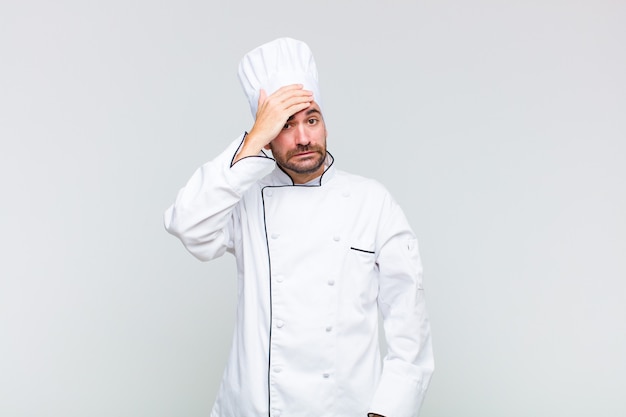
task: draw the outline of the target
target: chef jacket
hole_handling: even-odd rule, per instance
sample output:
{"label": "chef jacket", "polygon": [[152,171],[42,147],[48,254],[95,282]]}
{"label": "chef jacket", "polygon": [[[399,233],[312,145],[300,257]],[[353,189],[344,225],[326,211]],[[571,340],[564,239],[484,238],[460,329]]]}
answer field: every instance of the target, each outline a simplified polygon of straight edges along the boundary
{"label": "chef jacket", "polygon": [[[426,311],[417,241],[401,209],[382,185],[375,181],[337,170],[331,155],[327,154],[327,166],[322,176],[307,185],[297,185],[264,153],[232,163],[245,135],[235,140],[220,156],[197,169],[164,216],[165,229],[181,239],[187,249],[200,260],[210,260],[229,252],[236,257],[238,295],[236,325],[229,358],[211,417],[365,417],[369,411],[388,417],[417,416],[434,368],[429,324]],[[379,346],[378,312],[382,315],[388,352],[382,361]]]}

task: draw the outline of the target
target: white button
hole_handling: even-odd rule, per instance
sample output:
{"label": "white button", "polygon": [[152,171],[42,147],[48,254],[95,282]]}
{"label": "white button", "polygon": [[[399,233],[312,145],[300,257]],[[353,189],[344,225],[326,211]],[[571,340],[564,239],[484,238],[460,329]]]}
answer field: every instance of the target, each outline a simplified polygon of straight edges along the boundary
{"label": "white button", "polygon": [[350,192],[348,191],[344,191],[342,194],[343,197],[348,197],[350,196]]}
{"label": "white button", "polygon": [[282,328],[284,326],[284,322],[280,320],[278,320],[276,321],[276,325],[278,328]]}
{"label": "white button", "polygon": [[330,377],[330,374],[328,373],[323,373],[323,378],[327,378],[326,379]]}
{"label": "white button", "polygon": [[326,332],[330,332],[332,330],[332,326],[328,326],[325,328]]}
{"label": "white button", "polygon": [[282,283],[284,280],[283,276],[282,275],[278,275],[277,277],[276,275],[276,280],[278,283]]}
{"label": "white button", "polygon": [[333,240],[337,242],[341,240],[339,239],[341,239],[339,235],[335,235],[334,237],[333,235]]}
{"label": "white button", "polygon": [[272,233],[271,238],[273,239],[277,239],[280,235],[277,233]]}
{"label": "white button", "polygon": [[275,417],[279,417],[281,415],[281,411],[279,410],[272,410],[272,416]]}
{"label": "white button", "polygon": [[282,371],[282,368],[278,367],[274,367],[274,372],[279,373]]}
{"label": "white button", "polygon": [[271,197],[273,195],[273,191],[271,189],[267,189],[266,192],[266,196]]}
{"label": "white button", "polygon": [[330,286],[334,286],[335,282],[333,279],[329,279],[331,280],[328,280],[328,285]]}

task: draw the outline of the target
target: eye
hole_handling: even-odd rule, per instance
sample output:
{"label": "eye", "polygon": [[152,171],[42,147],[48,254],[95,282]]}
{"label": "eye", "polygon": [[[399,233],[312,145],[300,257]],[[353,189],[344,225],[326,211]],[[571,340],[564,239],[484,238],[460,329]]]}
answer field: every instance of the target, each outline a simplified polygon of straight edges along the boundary
{"label": "eye", "polygon": [[314,118],[310,118],[312,119],[308,119],[308,121],[307,121],[309,125],[314,125],[318,123],[318,120]]}
{"label": "eye", "polygon": [[289,123],[287,123],[283,126],[283,130],[289,129],[291,126]]}

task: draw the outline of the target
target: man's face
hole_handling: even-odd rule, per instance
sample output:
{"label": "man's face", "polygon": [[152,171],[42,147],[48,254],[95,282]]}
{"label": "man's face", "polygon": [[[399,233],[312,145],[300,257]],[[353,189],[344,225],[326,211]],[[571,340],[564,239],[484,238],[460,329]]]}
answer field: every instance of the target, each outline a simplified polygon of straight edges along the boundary
{"label": "man's face", "polygon": [[326,137],[327,133],[320,109],[314,101],[309,107],[295,114],[288,119],[281,132],[267,147],[272,150],[273,155],[278,165],[288,173],[296,183],[304,183],[322,174],[324,170],[324,163],[326,156]]}

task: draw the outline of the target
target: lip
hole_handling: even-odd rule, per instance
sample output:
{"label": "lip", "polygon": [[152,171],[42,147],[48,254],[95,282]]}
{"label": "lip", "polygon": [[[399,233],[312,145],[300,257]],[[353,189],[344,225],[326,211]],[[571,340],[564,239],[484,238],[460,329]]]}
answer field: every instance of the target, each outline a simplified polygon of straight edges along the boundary
{"label": "lip", "polygon": [[304,152],[293,155],[297,157],[298,157],[311,155],[315,153],[316,152],[310,151],[306,151],[308,152]]}

